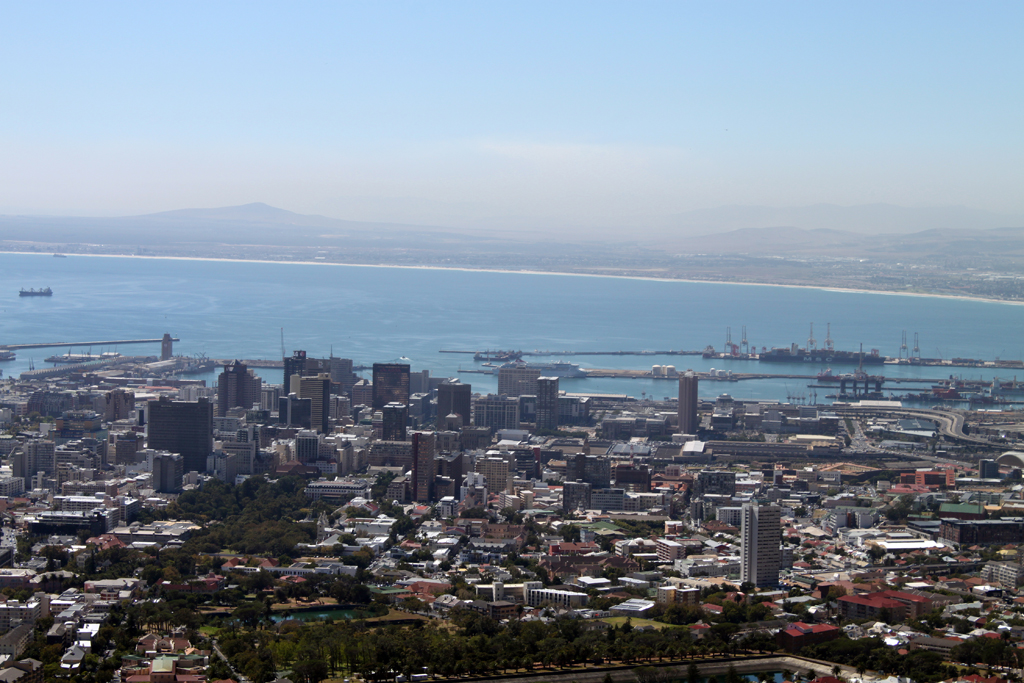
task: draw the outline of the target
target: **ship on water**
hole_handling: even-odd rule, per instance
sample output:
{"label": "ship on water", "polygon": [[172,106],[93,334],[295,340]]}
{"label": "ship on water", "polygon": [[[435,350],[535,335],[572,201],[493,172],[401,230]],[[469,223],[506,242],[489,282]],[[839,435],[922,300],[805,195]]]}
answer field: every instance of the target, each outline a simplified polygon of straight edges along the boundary
{"label": "ship on water", "polygon": [[826,364],[858,364],[862,362],[866,365],[883,365],[886,359],[875,348],[866,353],[829,349],[807,348],[799,347],[795,342],[790,348],[774,348],[760,352],[758,359],[763,362],[800,362]]}
{"label": "ship on water", "polygon": [[0,349],[0,361],[12,361],[16,359],[16,354],[12,351],[4,349]]}
{"label": "ship on water", "polygon": [[541,371],[543,376],[547,376],[563,378],[578,378],[587,377],[587,372],[578,365],[563,361],[557,361],[549,363],[538,363],[519,361],[502,364],[493,369],[494,374],[498,374],[501,368],[507,368],[534,369]]}
{"label": "ship on water", "polygon": [[800,347],[797,343],[793,343],[790,347],[763,349],[758,358],[762,362],[800,362],[824,364],[841,364],[878,365],[885,364],[886,358],[876,349],[871,349],[869,353],[864,353],[863,348],[858,352],[835,350],[828,323],[826,338],[822,347],[817,348],[812,323],[806,347]]}
{"label": "ship on water", "polygon": [[42,296],[48,297],[52,295],[52,291],[50,287],[46,287],[45,289],[41,289],[37,290],[33,288],[27,290],[22,288],[19,293],[19,296],[23,297]]}

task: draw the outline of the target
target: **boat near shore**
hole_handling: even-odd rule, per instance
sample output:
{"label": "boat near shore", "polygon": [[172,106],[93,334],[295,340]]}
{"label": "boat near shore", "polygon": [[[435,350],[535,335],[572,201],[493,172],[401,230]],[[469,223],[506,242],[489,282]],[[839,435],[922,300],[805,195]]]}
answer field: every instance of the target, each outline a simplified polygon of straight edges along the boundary
{"label": "boat near shore", "polygon": [[45,287],[47,288],[37,290],[33,288],[27,290],[22,288],[19,292],[19,296],[24,297],[37,297],[41,296],[46,297],[50,297],[53,293],[50,287]]}

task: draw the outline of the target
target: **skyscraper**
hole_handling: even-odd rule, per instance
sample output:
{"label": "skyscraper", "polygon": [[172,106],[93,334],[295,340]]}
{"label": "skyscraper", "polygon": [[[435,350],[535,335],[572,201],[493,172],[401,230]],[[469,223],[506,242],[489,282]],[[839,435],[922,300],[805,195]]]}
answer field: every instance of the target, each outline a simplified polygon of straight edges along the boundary
{"label": "skyscraper", "polygon": [[698,414],[698,377],[694,372],[689,371],[680,376],[679,381],[678,416],[679,432],[683,434],[696,434],[699,427]]}
{"label": "skyscraper", "polygon": [[241,407],[247,410],[252,409],[254,405],[261,402],[261,395],[262,381],[244,364],[237,360],[225,366],[218,379],[217,394],[217,407],[219,416],[226,416],[229,409],[236,407]]}
{"label": "skyscraper", "polygon": [[303,350],[294,350],[292,356],[283,358],[283,369],[284,367],[282,387],[283,393],[287,395],[290,391],[290,384],[292,375],[303,375],[306,365],[306,352]]}
{"label": "skyscraper", "polygon": [[523,367],[514,363],[511,367],[500,367],[498,373],[498,395],[506,396],[537,395],[537,381],[541,373],[539,369]]}
{"label": "skyscraper", "polygon": [[421,431],[412,433],[412,496],[414,501],[426,503],[431,502],[433,480],[435,475],[434,466],[434,460],[436,449],[436,438],[434,433]]}
{"label": "skyscraper", "polygon": [[463,384],[457,379],[445,381],[438,385],[437,406],[437,421],[439,426],[449,414],[461,415],[464,427],[471,424],[471,402],[472,392],[470,384]]}
{"label": "skyscraper", "polygon": [[311,406],[312,402],[310,399],[300,399],[297,394],[291,393],[286,396],[280,397],[278,403],[278,420],[281,424],[308,429],[312,429],[312,422],[311,418],[312,412]]}
{"label": "skyscraper", "polygon": [[372,407],[375,410],[381,410],[387,403],[396,402],[408,405],[410,397],[410,368],[409,364],[391,363],[373,363],[372,375],[373,399]]}
{"label": "skyscraper", "polygon": [[147,444],[149,448],[177,453],[183,457],[183,471],[205,472],[207,468],[207,459],[213,449],[213,404],[207,399],[201,398],[196,402],[173,401],[166,397],[148,402],[149,411]]}
{"label": "skyscraper", "polygon": [[397,402],[393,402],[385,405],[382,409],[382,440],[389,441],[405,441],[407,437],[407,427],[409,411],[407,405]]}
{"label": "skyscraper", "polygon": [[741,581],[751,583],[758,587],[769,587],[777,585],[782,562],[780,546],[781,540],[781,508],[774,506],[760,506],[754,502],[742,505],[741,538]]}
{"label": "skyscraper", "polygon": [[151,476],[151,483],[154,491],[161,493],[174,493],[182,491],[184,460],[181,455],[167,452],[155,452],[150,456]]}
{"label": "skyscraper", "polygon": [[557,430],[559,411],[559,379],[555,377],[539,377],[537,381],[536,430]]}
{"label": "skyscraper", "polygon": [[324,433],[329,432],[330,389],[331,381],[329,375],[322,373],[315,376],[292,376],[292,386],[299,399],[311,399],[311,429]]}

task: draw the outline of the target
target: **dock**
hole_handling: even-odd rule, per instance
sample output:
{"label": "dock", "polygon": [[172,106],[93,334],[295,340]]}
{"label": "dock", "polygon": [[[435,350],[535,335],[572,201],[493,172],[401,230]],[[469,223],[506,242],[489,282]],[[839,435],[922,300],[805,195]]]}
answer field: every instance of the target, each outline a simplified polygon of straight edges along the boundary
{"label": "dock", "polygon": [[[135,344],[150,344],[161,343],[166,340],[162,338],[157,338],[153,339],[135,339],[123,340],[60,342],[30,343],[24,344],[0,344],[0,350],[11,350],[34,349],[64,347],[99,346],[111,346]],[[179,342],[180,338],[172,338],[168,341]]]}

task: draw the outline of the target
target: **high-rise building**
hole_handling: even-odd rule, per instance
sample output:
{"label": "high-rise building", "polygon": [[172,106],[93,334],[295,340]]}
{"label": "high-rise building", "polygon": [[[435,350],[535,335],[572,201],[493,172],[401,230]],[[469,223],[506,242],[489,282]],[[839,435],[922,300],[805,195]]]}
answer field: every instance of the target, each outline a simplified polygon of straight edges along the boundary
{"label": "high-rise building", "polygon": [[184,468],[184,460],[181,455],[167,452],[154,452],[151,457],[151,474],[153,491],[160,493],[176,493],[182,491]]}
{"label": "high-rise building", "polygon": [[166,397],[148,402],[148,421],[147,446],[152,449],[163,450],[182,455],[184,472],[205,472],[207,468],[207,459],[213,449],[213,404],[203,397],[196,402],[173,401]]}
{"label": "high-rise building", "polygon": [[479,427],[488,427],[495,431],[506,429],[520,429],[519,399],[517,397],[503,396],[488,394],[487,396],[477,397],[473,403],[473,424]]}
{"label": "high-rise building", "polygon": [[504,396],[537,395],[537,381],[541,374],[540,370],[521,366],[516,363],[509,367],[500,367],[498,373],[498,394]]}
{"label": "high-rise building", "polygon": [[782,561],[780,546],[781,540],[781,509],[776,506],[760,506],[756,503],[743,504],[741,528],[741,582],[749,582],[758,587],[770,587],[778,584]]}
{"label": "high-rise building", "polygon": [[283,357],[283,366],[284,370],[283,374],[282,389],[285,394],[290,393],[290,384],[292,375],[301,375],[305,372],[306,362],[306,351],[302,350],[295,350],[291,357]]}
{"label": "high-rise building", "polygon": [[436,450],[436,439],[433,432],[420,431],[412,433],[412,497],[415,502],[431,503],[433,481],[435,476],[434,461]]}
{"label": "high-rise building", "polygon": [[538,377],[537,385],[536,430],[557,430],[559,413],[559,379],[555,377]]}
{"label": "high-rise building", "polygon": [[255,404],[260,404],[262,399],[262,381],[244,364],[237,360],[225,366],[218,380],[217,393],[217,412],[219,416],[226,416],[230,408],[241,407],[247,410],[252,409]]}
{"label": "high-rise building", "polygon": [[26,442],[22,448],[26,455],[26,466],[27,472],[23,475],[14,475],[21,476],[30,477],[40,472],[53,476],[56,470],[56,445],[54,441],[43,439],[33,439]]}
{"label": "high-rise building", "polygon": [[331,381],[329,375],[322,373],[315,376],[303,376],[293,375],[291,380],[292,390],[301,399],[311,399],[310,412],[311,429],[325,433],[329,432],[330,390]]}
{"label": "high-rise building", "polygon": [[320,446],[323,436],[311,430],[304,430],[295,435],[295,460],[303,464],[309,464],[314,463],[318,460]]}
{"label": "high-rise building", "polygon": [[387,403],[396,402],[408,405],[410,397],[410,368],[409,364],[391,363],[374,363],[372,371],[373,402],[371,407],[375,410],[381,410]]}
{"label": "high-rise building", "polygon": [[983,479],[996,479],[1000,478],[1000,469],[999,465],[996,461],[989,459],[983,459],[979,461],[979,477]]}
{"label": "high-rise building", "polygon": [[573,512],[578,509],[589,509],[591,502],[591,493],[592,489],[591,484],[581,481],[571,482],[567,481],[563,483],[562,492],[562,508],[564,512]]}
{"label": "high-rise building", "polygon": [[736,473],[728,470],[703,470],[698,473],[694,486],[693,497],[698,498],[709,494],[729,496],[736,496]]}
{"label": "high-rise building", "polygon": [[478,458],[475,464],[475,471],[485,477],[488,491],[492,493],[512,492],[512,488],[514,469],[510,467],[509,461],[504,457],[489,456]]}
{"label": "high-rise building", "polygon": [[689,371],[680,376],[679,381],[678,414],[679,432],[683,434],[696,434],[699,427],[698,412],[698,378],[695,372]]}
{"label": "high-rise building", "polygon": [[437,388],[437,420],[439,424],[449,415],[456,414],[462,418],[462,424],[466,426],[470,425],[472,417],[471,411],[472,397],[471,385],[462,383],[457,379],[443,381]]}
{"label": "high-rise building", "polygon": [[615,486],[623,489],[629,492],[642,493],[650,492],[651,488],[651,471],[647,465],[627,463],[617,463],[614,468]]}
{"label": "high-rise building", "polygon": [[382,409],[382,440],[389,441],[405,441],[407,437],[407,427],[409,411],[407,405],[397,402],[393,402],[385,405]]}
{"label": "high-rise building", "polygon": [[278,399],[278,422],[284,425],[306,429],[312,429],[312,423],[311,419],[312,411],[311,407],[312,403],[311,399],[300,399],[295,393],[291,393]]}
{"label": "high-rise building", "polygon": [[332,355],[329,359],[330,369],[330,375],[332,383],[339,384],[340,388],[342,394],[347,394],[359,379],[353,370],[353,363],[352,359],[338,358]]}

